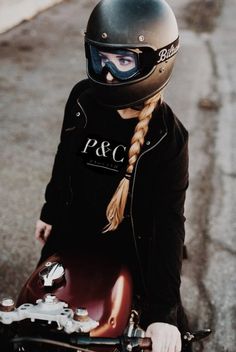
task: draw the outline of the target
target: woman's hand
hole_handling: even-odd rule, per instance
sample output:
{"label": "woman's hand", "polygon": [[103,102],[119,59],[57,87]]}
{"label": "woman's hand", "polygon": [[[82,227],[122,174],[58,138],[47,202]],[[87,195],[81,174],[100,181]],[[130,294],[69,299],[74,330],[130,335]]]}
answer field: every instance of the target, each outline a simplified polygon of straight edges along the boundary
{"label": "woman's hand", "polygon": [[181,350],[181,336],[179,331],[177,327],[176,326],[165,323],[151,323],[153,324],[149,325],[146,331],[146,337],[150,337],[152,340],[152,352],[180,352]]}
{"label": "woman's hand", "polygon": [[36,239],[40,241],[44,245],[47,240],[47,239],[51,232],[52,226],[52,225],[46,223],[41,220],[37,220],[36,224],[35,235]]}

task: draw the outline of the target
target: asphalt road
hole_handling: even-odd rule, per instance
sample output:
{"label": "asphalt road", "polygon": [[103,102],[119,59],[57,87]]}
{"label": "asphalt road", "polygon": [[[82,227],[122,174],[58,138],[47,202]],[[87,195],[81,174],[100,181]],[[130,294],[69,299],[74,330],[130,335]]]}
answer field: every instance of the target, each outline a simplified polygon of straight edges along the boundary
{"label": "asphalt road", "polygon": [[[236,8],[234,0],[221,1],[203,0],[192,2],[188,0],[169,1],[175,11],[180,26],[181,48],[173,77],[166,91],[166,99],[186,126],[190,134],[190,186],[188,192],[186,206],[186,240],[188,251],[188,260],[184,261],[182,280],[182,294],[193,328],[211,327],[214,333],[204,344],[204,352],[236,352],[236,243],[235,239],[236,227],[235,207],[236,199],[236,154],[235,87]],[[91,9],[98,1],[92,0],[68,0],[33,19],[0,36],[0,155],[1,159],[0,178],[0,197],[1,201],[0,216],[0,296],[12,295],[16,297],[20,287],[36,264],[41,247],[34,239],[34,225],[40,211],[45,186],[49,178],[53,160],[58,141],[65,103],[70,90],[77,80],[85,76],[85,62],[83,50],[83,31]],[[203,344],[195,345],[195,351],[203,351]]]}

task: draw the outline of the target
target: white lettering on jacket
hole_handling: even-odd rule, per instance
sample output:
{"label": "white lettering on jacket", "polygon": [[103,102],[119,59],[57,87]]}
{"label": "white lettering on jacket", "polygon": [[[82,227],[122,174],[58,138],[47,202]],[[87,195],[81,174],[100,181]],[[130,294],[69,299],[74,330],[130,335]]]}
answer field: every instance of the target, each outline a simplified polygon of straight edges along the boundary
{"label": "white lettering on jacket", "polygon": [[93,151],[99,157],[112,157],[113,161],[116,162],[122,163],[124,161],[124,157],[118,159],[117,154],[119,151],[120,153],[122,149],[125,153],[126,147],[123,145],[118,145],[113,149],[109,147],[111,147],[111,143],[105,140],[99,143],[98,145],[98,140],[90,138],[89,137],[81,153],[86,154],[87,154]]}
{"label": "white lettering on jacket", "polygon": [[[108,141],[102,141],[101,146],[96,149],[96,155],[100,157],[100,156],[107,157],[107,153],[110,153],[108,152],[112,150],[109,148],[110,144]],[[101,153],[98,152],[101,151]]]}
{"label": "white lettering on jacket", "polygon": [[118,150],[118,148],[122,148],[125,152],[126,148],[126,147],[122,145],[118,145],[115,149],[114,147],[113,154],[113,160],[117,162],[123,162],[124,161],[124,157],[121,159],[120,160],[116,159],[116,154]]}
{"label": "white lettering on jacket", "polygon": [[[88,140],[84,148],[85,149],[80,152],[82,153],[87,153],[87,148],[92,148],[97,144],[97,140],[88,138]],[[91,143],[92,141],[92,145]]]}

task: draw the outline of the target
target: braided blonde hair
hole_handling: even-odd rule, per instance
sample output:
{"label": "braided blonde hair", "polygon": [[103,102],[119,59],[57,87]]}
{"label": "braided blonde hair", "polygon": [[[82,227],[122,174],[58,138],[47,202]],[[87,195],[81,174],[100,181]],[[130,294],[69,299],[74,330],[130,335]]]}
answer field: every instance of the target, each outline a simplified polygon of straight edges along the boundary
{"label": "braided blonde hair", "polygon": [[109,231],[113,231],[116,229],[123,219],[125,207],[126,205],[129,187],[131,175],[140,152],[145,140],[145,137],[148,131],[148,126],[152,116],[152,114],[157,104],[162,102],[163,98],[162,92],[158,92],[158,93],[146,101],[145,101],[143,109],[140,112],[138,116],[139,121],[135,127],[134,134],[131,140],[131,146],[129,150],[128,157],[128,165],[125,176],[120,182],[110,202],[107,207],[106,214],[107,219],[109,223],[104,227],[103,234]]}

